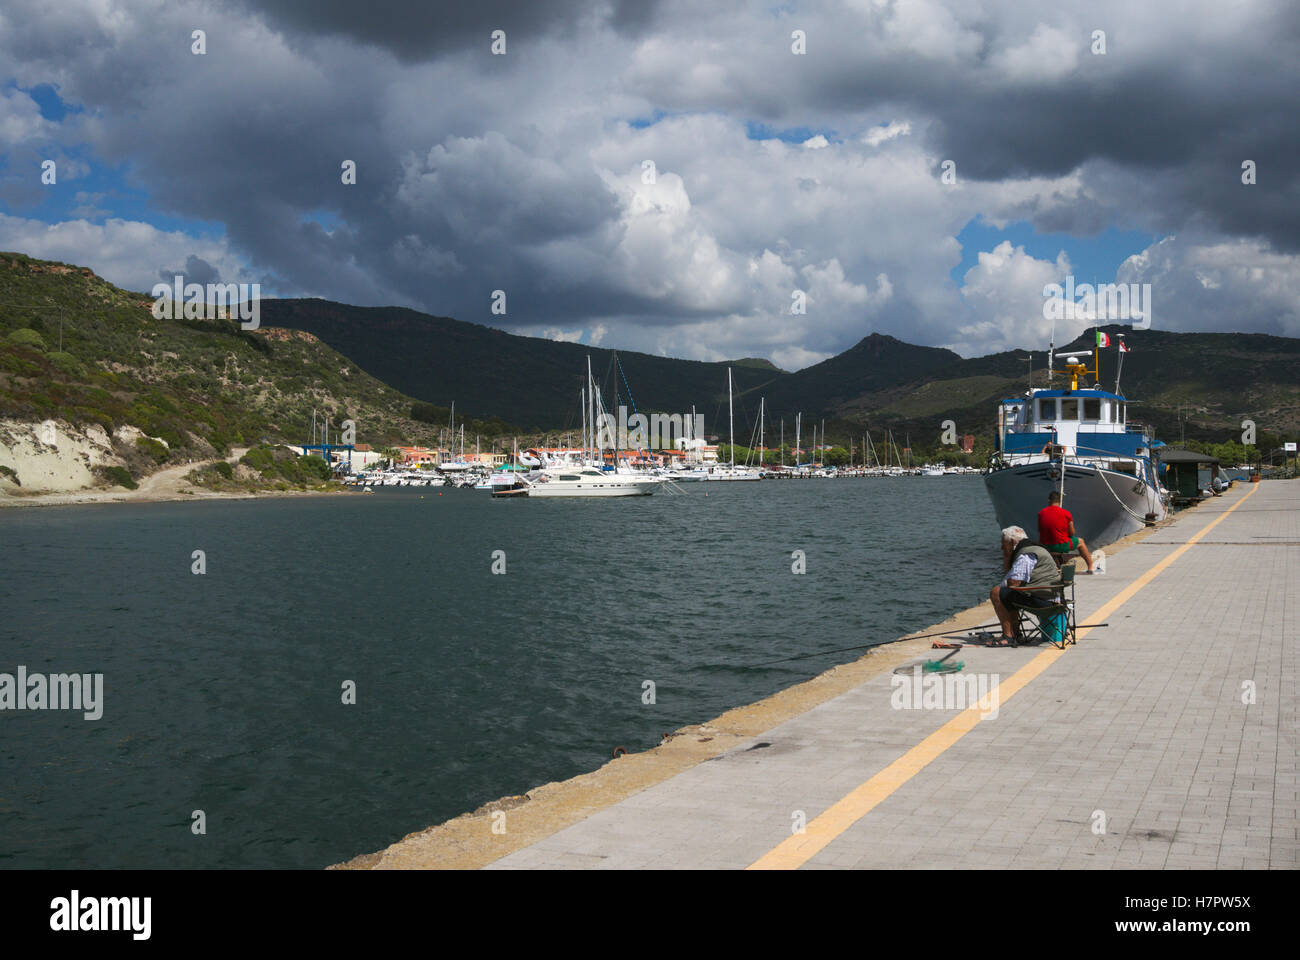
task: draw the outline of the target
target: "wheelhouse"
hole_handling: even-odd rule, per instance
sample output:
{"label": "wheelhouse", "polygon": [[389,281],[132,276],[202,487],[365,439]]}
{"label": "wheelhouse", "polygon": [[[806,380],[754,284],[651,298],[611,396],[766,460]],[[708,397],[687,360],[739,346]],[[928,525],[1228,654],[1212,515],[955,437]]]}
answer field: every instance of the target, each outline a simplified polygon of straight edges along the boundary
{"label": "wheelhouse", "polygon": [[1037,389],[1027,396],[1003,399],[999,407],[998,448],[1004,455],[1039,455],[1049,443],[1064,447],[1067,454],[1080,458],[1117,456],[1141,458],[1149,455],[1142,425],[1128,422],[1127,407],[1130,401],[1120,395],[1099,389]]}

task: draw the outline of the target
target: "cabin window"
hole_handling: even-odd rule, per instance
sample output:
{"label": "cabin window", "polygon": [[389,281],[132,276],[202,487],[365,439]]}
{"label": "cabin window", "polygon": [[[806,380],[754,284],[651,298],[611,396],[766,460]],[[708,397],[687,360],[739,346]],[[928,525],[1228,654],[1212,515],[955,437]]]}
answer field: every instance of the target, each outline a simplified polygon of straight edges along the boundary
{"label": "cabin window", "polygon": [[1036,401],[1037,407],[1037,419],[1041,422],[1050,422],[1059,419],[1056,399],[1040,399]]}
{"label": "cabin window", "polygon": [[564,481],[576,481],[580,478],[576,475],[560,475],[558,479]]}
{"label": "cabin window", "polygon": [[1082,419],[1086,421],[1097,421],[1101,419],[1101,403],[1100,398],[1083,398],[1082,402],[1083,406],[1083,412]]}
{"label": "cabin window", "polygon": [[1069,421],[1077,421],[1079,418],[1079,402],[1077,398],[1071,398],[1061,400],[1062,408],[1061,419]]}

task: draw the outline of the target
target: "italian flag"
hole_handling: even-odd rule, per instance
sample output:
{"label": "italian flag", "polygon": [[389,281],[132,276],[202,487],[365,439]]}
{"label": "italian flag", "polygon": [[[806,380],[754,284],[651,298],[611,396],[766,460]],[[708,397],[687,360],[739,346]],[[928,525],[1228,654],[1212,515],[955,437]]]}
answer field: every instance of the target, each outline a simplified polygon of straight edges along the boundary
{"label": "italian flag", "polygon": [[1101,331],[1097,331],[1096,336],[1096,342],[1098,347],[1108,347],[1110,344],[1110,339],[1108,335]]}

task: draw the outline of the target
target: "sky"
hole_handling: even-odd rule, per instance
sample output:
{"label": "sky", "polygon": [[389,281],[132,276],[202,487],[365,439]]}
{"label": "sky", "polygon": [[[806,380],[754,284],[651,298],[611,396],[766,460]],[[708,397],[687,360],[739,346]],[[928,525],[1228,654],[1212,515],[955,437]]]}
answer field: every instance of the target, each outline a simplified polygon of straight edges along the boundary
{"label": "sky", "polygon": [[[263,296],[315,296],[361,305],[401,305],[526,334],[694,359],[767,358],[789,371],[821,361],[875,332],[972,355],[1045,345],[1052,334],[1043,288],[1063,282],[1149,284],[1153,329],[1300,334],[1300,5],[1269,0],[989,2],[985,0],[834,0],[786,4],[675,0],[477,0],[473,3],[317,0],[8,0],[0,10],[0,248],[90,267],[117,285],[146,292],[161,281],[260,283]],[[1089,319],[1058,320],[1057,343],[1084,331]]]}

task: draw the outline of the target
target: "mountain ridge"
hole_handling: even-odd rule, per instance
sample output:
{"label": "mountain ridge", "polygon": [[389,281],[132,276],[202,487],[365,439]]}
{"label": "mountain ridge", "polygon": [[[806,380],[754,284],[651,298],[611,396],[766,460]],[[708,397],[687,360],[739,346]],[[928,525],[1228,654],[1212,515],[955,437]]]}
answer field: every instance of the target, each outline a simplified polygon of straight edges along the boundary
{"label": "mountain ridge", "polygon": [[[755,430],[760,399],[764,400],[769,439],[799,412],[809,421],[825,419],[828,436],[845,438],[890,427],[926,444],[952,419],[958,430],[991,440],[996,403],[1026,390],[1032,361],[1035,386],[1045,383],[1046,350],[1009,350],[973,359],[872,331],[846,350],[800,371],[786,372],[763,358],[745,357],[725,362],[694,361],[532,337],[401,307],[357,307],[320,299],[262,300],[260,331],[242,331],[234,322],[154,321],[149,296],[115,288],[86,268],[12,254],[0,255],[0,348],[0,411],[38,419],[52,412],[110,422],[126,418],[154,437],[164,428],[184,442],[188,431],[204,439],[201,452],[224,449],[234,438],[255,431],[300,440],[315,406],[338,420],[362,410],[372,434],[359,442],[428,441],[446,422],[453,401],[459,422],[475,416],[466,429],[492,436],[578,430],[588,356],[604,398],[643,412],[702,413],[708,434],[719,435],[727,425],[727,369],[734,383],[736,435],[741,441]],[[1140,331],[1112,323],[1102,328],[1133,346],[1124,368],[1124,393],[1134,398],[1134,416],[1152,423],[1162,435],[1227,440],[1241,434],[1243,419],[1254,419],[1262,432],[1300,429],[1300,339],[1261,334]],[[1101,383],[1112,387],[1118,353],[1113,346],[1102,352]],[[147,388],[170,384],[167,403],[185,412],[182,418],[150,401]],[[1092,354],[1091,332],[1056,350]],[[53,350],[58,315],[65,316],[63,350]],[[226,390],[244,399],[234,405]]]}

